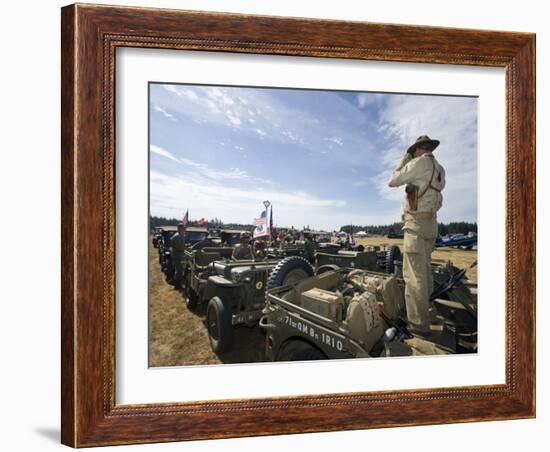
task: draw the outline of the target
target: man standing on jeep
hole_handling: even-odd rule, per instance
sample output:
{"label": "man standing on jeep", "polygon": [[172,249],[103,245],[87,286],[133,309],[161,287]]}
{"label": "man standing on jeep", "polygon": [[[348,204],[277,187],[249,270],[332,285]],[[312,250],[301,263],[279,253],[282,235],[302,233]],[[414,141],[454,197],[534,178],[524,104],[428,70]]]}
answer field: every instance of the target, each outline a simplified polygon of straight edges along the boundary
{"label": "man standing on jeep", "polygon": [[404,234],[403,253],[403,275],[405,282],[405,298],[408,322],[411,333],[426,337],[430,335],[429,297],[433,291],[433,277],[431,267],[431,256],[438,232],[437,217],[437,212],[442,206],[442,196],[441,192],[445,186],[445,170],[434,157],[432,153],[440,142],[424,135],[418,138],[414,144],[410,146],[393,173],[389,182],[389,187],[398,187],[406,184],[406,198],[402,217]]}
{"label": "man standing on jeep", "polygon": [[176,288],[181,288],[181,282],[182,284],[184,266],[183,265],[185,254],[185,242],[186,244],[185,223],[178,223],[177,228],[178,232],[172,236],[170,243],[171,245],[171,256],[174,266],[175,270],[175,274],[172,283]]}
{"label": "man standing on jeep", "polygon": [[240,243],[235,246],[232,255],[232,260],[244,260],[253,259],[253,252],[252,248],[250,244],[250,238],[251,236],[249,232],[243,231],[240,235]]}

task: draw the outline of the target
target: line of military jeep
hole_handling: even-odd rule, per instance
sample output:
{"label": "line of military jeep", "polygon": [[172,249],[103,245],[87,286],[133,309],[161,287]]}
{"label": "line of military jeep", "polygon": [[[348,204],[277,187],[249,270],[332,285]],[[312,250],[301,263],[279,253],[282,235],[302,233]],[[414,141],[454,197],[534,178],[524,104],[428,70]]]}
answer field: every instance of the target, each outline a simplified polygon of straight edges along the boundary
{"label": "line of military jeep", "polygon": [[266,332],[265,351],[268,360],[302,360],[336,358],[369,357],[417,354],[469,353],[477,351],[477,286],[466,279],[464,270],[456,269],[450,262],[432,264],[435,286],[432,298],[433,338],[423,339],[412,336],[405,327],[404,284],[401,275],[401,253],[397,246],[368,247],[330,243],[316,243],[313,257],[307,252],[304,240],[285,241],[276,247],[268,247],[252,259],[233,260],[233,249],[239,242],[243,231],[222,229],[214,230],[197,227],[185,228],[186,246],[183,261],[177,263],[183,267],[183,278],[176,281],[170,241],[177,227],[165,226],[155,230],[152,241],[159,254],[159,262],[168,282],[184,293],[187,307],[194,312],[199,306],[206,307],[206,322],[211,348],[218,354],[228,351],[233,345],[234,328],[240,325],[261,327]]}

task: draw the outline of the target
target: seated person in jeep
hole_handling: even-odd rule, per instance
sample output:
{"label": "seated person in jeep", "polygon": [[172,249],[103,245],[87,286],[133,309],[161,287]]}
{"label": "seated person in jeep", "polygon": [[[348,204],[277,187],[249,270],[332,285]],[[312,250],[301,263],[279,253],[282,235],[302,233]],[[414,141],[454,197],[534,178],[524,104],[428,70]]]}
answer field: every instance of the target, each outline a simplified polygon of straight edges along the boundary
{"label": "seated person in jeep", "polygon": [[235,246],[233,252],[232,256],[232,260],[248,260],[253,259],[253,252],[252,248],[250,244],[250,233],[245,231],[241,233],[240,239],[240,243]]}
{"label": "seated person in jeep", "polygon": [[254,242],[254,247],[255,255],[259,257],[263,257],[265,255],[265,251],[267,247],[267,244],[264,238],[256,238]]}

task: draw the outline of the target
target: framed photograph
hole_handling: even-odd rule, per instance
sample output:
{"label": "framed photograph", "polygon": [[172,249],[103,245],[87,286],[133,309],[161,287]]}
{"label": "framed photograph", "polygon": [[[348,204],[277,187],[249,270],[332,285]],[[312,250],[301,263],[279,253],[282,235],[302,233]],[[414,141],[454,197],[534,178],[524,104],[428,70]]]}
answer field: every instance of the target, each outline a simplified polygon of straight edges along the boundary
{"label": "framed photograph", "polygon": [[80,447],[535,417],[535,38],[534,34],[76,4],[62,8],[62,443]]}

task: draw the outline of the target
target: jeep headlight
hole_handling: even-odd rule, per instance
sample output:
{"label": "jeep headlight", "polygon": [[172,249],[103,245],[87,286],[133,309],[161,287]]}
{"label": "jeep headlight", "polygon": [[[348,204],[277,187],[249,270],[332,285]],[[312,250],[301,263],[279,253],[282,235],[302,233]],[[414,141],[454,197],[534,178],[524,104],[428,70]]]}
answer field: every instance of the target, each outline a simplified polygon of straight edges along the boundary
{"label": "jeep headlight", "polygon": [[238,282],[240,281],[241,277],[240,273],[235,273],[234,276],[235,281]]}

